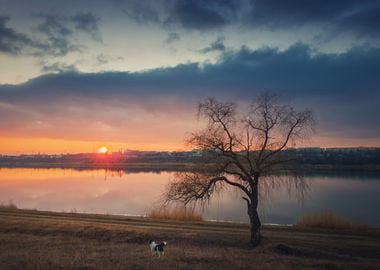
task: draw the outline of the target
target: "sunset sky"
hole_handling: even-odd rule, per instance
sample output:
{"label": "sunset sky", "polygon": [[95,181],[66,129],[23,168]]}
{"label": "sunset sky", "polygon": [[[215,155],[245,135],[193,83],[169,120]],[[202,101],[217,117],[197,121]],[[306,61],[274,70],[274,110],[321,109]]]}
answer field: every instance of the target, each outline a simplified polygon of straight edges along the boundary
{"label": "sunset sky", "polygon": [[343,147],[360,146],[380,146],[380,1],[364,0],[297,1],[251,0],[156,0],[152,1],[124,0],[70,0],[62,1],[40,0],[0,0],[0,154],[96,152],[103,144],[111,151],[122,149],[157,150],[186,150],[183,142],[190,132],[201,127],[196,118],[197,103],[203,99],[212,96],[225,101],[233,101],[243,105],[263,91],[278,92],[298,108],[311,108],[315,113],[318,124],[313,138],[299,146]]}

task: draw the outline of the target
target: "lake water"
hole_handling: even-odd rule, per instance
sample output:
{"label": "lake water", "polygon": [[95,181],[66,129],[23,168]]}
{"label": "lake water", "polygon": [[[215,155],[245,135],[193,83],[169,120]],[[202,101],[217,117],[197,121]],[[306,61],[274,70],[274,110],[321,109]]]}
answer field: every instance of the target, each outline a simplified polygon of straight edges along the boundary
{"label": "lake water", "polygon": [[[149,172],[130,173],[99,170],[92,170],[80,171],[68,169],[9,169],[1,168],[0,173],[0,204],[6,204],[12,202],[21,208],[66,212],[76,212],[131,215],[145,215],[158,206],[162,195],[168,182],[173,180],[174,174],[170,172],[153,173]],[[358,173],[354,174],[323,174],[306,176],[304,180],[308,183],[309,189],[302,203],[283,186],[276,186],[270,194],[261,201],[260,213],[264,223],[291,224],[305,214],[325,212],[330,211],[351,220],[359,221],[374,225],[380,225],[380,174]],[[239,193],[230,188],[223,191],[211,201],[209,205],[204,208],[203,215],[206,219],[243,222],[247,222],[246,206]]]}

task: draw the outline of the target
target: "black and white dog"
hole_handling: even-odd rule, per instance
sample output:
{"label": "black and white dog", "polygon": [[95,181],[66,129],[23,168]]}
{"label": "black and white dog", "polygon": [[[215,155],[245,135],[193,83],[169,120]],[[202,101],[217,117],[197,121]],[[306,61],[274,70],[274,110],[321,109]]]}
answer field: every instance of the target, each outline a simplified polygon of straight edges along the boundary
{"label": "black and white dog", "polygon": [[151,240],[149,241],[149,245],[152,255],[154,251],[155,252],[159,255],[157,256],[160,257],[162,255],[164,255],[164,248],[167,244],[167,242],[165,242],[165,241],[160,244],[155,244],[157,243],[153,240]]}

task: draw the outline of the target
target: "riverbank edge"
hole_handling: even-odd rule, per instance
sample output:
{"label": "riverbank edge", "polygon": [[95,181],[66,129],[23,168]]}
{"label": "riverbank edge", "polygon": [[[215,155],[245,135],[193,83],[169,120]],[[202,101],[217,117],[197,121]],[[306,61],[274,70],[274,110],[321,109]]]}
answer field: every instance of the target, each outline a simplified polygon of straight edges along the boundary
{"label": "riverbank edge", "polygon": [[[183,227],[185,226],[205,228],[213,228],[236,229],[249,231],[249,224],[240,222],[222,221],[209,220],[201,221],[184,221],[178,220],[158,219],[142,216],[136,216],[112,214],[80,213],[59,212],[30,209],[9,209],[5,207],[0,207],[0,218],[6,215],[12,215],[22,217],[31,217],[36,218],[40,217],[47,218],[65,218],[81,220],[85,220],[91,222],[103,223],[131,224],[135,225],[140,224],[145,226],[149,223]],[[264,231],[268,230],[273,231],[290,231],[308,233],[337,234],[344,235],[373,236],[380,237],[380,226],[368,226],[367,228],[358,230],[346,229],[307,228],[301,228],[294,225],[284,224],[262,224],[262,230]]]}

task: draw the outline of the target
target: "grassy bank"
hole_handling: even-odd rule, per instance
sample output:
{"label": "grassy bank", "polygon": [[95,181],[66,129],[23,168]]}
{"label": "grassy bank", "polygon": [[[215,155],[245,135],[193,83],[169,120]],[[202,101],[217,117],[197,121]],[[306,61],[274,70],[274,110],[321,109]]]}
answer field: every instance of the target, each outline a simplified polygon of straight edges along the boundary
{"label": "grassy bank", "polygon": [[[227,269],[257,269],[380,269],[380,232],[376,229],[368,230],[364,233],[356,232],[339,233],[336,231],[274,227],[263,227],[263,244],[253,251],[247,242],[248,238],[248,225],[226,223],[167,221],[158,219],[82,214],[53,213],[2,208],[0,212],[0,269],[216,269],[220,270]],[[150,239],[168,242],[165,257],[159,259],[151,255],[147,244]]]}

